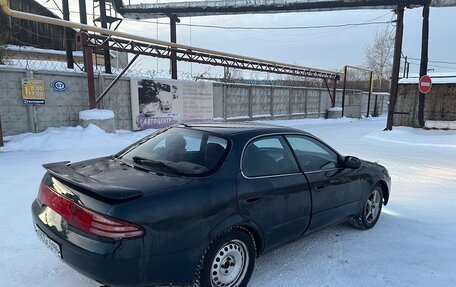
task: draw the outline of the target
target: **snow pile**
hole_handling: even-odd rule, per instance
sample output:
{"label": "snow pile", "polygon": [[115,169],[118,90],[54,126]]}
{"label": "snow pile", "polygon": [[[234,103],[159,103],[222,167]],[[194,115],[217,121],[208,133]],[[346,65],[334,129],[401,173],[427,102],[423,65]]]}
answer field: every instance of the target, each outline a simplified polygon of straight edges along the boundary
{"label": "snow pile", "polygon": [[90,124],[85,128],[80,126],[74,127],[65,127],[57,128],[51,127],[40,133],[29,133],[13,136],[5,137],[6,142],[4,147],[0,149],[0,151],[24,151],[28,152],[37,151],[45,151],[91,149],[108,148],[115,144],[114,146],[119,146],[119,151],[124,146],[126,146],[154,131],[150,130],[139,132],[119,132],[119,135],[107,133],[94,124]]}
{"label": "snow pile", "polygon": [[114,119],[114,112],[110,110],[98,109],[92,109],[90,110],[84,110],[79,112],[79,119],[88,121],[89,120],[101,120]]}
{"label": "snow pile", "polygon": [[[43,49],[32,47],[26,46],[10,45],[6,45],[5,49],[11,51],[26,53],[38,53],[45,54],[62,55],[66,55],[66,51],[49,49]],[[83,52],[81,51],[72,51],[73,55],[79,57],[83,57]]]}

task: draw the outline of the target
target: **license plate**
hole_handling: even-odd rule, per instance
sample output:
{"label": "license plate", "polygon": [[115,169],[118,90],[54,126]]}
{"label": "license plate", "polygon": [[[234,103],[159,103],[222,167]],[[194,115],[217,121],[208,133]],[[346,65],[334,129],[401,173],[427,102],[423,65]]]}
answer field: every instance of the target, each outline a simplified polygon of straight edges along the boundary
{"label": "license plate", "polygon": [[38,237],[44,244],[50,250],[59,258],[61,258],[61,252],[60,245],[53,240],[47,235],[37,226],[35,226],[35,229]]}

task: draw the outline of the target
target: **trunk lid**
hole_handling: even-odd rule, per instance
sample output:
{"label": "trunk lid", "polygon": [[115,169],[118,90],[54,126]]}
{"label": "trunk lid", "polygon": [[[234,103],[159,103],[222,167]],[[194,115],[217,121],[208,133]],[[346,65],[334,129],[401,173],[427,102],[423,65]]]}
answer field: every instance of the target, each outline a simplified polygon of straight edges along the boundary
{"label": "trunk lid", "polygon": [[43,166],[49,173],[53,177],[70,186],[73,190],[84,194],[106,203],[113,204],[132,200],[150,194],[163,191],[167,189],[189,183],[192,179],[183,177],[150,172],[146,170],[132,167],[110,157],[105,157],[71,164],[68,162],[61,162],[45,164]]}

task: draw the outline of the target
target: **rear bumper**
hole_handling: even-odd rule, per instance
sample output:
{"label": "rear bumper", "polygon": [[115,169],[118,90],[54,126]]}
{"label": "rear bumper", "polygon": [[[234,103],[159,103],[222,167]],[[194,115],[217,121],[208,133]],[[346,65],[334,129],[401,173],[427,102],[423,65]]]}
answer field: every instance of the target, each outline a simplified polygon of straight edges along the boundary
{"label": "rear bumper", "polygon": [[34,225],[37,225],[46,235],[60,246],[62,259],[67,264],[79,272],[88,277],[104,284],[112,286],[134,286],[141,285],[143,277],[143,240],[139,239],[119,241],[103,241],[90,238],[67,226],[66,222],[56,213],[47,207],[41,205],[35,200],[32,205],[32,214]]}

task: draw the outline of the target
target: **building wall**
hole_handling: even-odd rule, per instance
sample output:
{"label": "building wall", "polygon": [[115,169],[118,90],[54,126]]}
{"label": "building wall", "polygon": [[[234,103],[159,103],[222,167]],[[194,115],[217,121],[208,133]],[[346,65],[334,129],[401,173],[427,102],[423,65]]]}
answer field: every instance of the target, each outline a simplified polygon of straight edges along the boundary
{"label": "building wall", "polygon": [[[28,73],[25,69],[19,69],[0,67],[0,115],[4,136],[28,132],[40,132],[49,127],[70,126],[76,126],[79,122],[79,111],[88,109],[88,97],[87,80],[85,73],[34,71],[33,78],[45,80],[46,105],[27,106],[22,103],[21,78],[26,78]],[[214,83],[214,117],[229,120],[305,118],[325,117],[327,110],[330,106],[330,98],[326,89],[298,87],[268,86]],[[130,78],[122,78],[100,103],[100,108],[113,110],[116,116],[116,129],[132,130]],[[347,90],[346,97],[346,110],[352,112],[347,116],[359,117],[367,115],[367,94],[354,90]],[[110,83],[115,77],[110,75],[95,75],[96,95],[100,94]],[[53,92],[52,83],[57,80],[62,80],[67,84],[68,90],[64,92]],[[387,111],[386,100],[379,96],[378,100],[379,114]],[[337,90],[336,106],[341,106],[342,98],[342,91]],[[373,115],[374,97],[372,97],[370,115]]]}
{"label": "building wall", "polygon": [[[425,103],[424,116],[425,120],[450,121],[456,121],[456,84],[434,84],[430,92],[425,95]],[[419,94],[417,84],[403,84],[399,86],[398,97],[396,102],[395,113],[401,113],[394,115],[394,126],[402,126],[419,127],[418,118],[418,104]]]}

